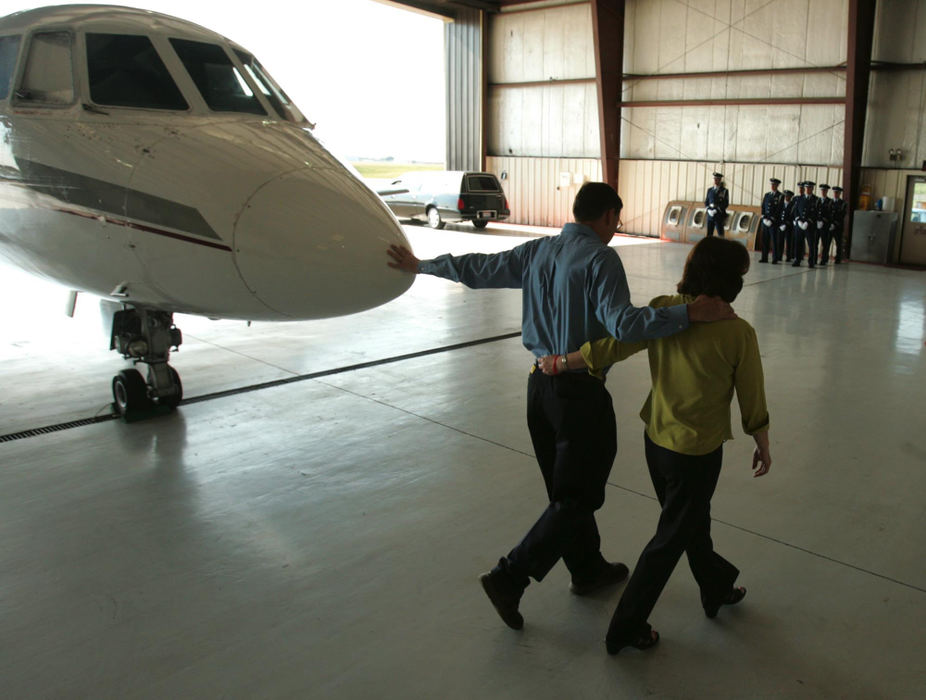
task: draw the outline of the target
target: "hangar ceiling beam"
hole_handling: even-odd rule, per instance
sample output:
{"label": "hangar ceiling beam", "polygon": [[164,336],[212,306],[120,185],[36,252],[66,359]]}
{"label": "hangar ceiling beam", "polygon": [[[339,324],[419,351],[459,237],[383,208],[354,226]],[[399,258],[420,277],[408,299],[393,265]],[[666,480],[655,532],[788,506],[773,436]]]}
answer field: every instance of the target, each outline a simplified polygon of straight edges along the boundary
{"label": "hangar ceiling beam", "polygon": [[625,21],[625,0],[591,0],[598,99],[599,122],[603,180],[617,189],[620,155],[620,127]]}
{"label": "hangar ceiling beam", "polygon": [[[843,184],[851,212],[858,202],[859,186],[871,65],[875,11],[875,0],[849,0],[848,13],[847,62],[844,141]],[[845,245],[850,246],[852,231],[852,216],[850,216],[846,226]]]}

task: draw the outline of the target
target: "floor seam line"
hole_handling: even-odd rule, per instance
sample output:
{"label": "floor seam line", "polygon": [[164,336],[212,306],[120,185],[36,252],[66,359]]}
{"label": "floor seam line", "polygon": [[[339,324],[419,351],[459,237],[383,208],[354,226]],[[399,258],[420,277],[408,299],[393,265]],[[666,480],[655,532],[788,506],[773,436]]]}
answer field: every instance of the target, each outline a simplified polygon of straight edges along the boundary
{"label": "floor seam line", "polygon": [[[763,534],[739,525],[712,517],[711,521],[755,536],[813,556],[899,585],[926,594],[926,589],[856,565],[811,550],[768,535]],[[646,498],[653,501],[657,500],[655,496],[649,495],[609,481],[608,484],[623,491]]]}

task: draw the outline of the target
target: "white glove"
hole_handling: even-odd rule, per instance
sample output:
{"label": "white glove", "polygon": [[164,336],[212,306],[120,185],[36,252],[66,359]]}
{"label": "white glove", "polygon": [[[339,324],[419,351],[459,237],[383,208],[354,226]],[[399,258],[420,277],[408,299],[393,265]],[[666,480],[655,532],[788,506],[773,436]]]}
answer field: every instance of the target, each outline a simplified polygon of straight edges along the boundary
{"label": "white glove", "polygon": [[807,230],[809,226],[809,222],[805,221],[800,221],[798,224],[801,229],[806,231]]}
{"label": "white glove", "polygon": [[829,229],[831,231],[835,230],[835,224],[830,224]]}
{"label": "white glove", "polygon": [[771,227],[772,225],[772,221],[768,218],[763,218],[763,224],[767,227]]}
{"label": "white glove", "polygon": [[787,226],[785,225],[787,224],[782,224],[779,226],[779,230],[781,231],[785,231]]}
{"label": "white glove", "polygon": [[824,225],[824,222],[822,221],[818,221],[817,223],[817,227],[818,229],[822,229]]}

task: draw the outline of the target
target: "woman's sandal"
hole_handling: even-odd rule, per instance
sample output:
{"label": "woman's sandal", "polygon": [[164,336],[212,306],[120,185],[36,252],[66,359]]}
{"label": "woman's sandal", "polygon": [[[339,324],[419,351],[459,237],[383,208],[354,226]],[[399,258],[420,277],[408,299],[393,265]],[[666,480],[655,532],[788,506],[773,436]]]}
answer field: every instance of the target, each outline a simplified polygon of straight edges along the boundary
{"label": "woman's sandal", "polygon": [[734,587],[718,604],[705,608],[705,612],[708,618],[715,619],[721,605],[734,605],[740,602],[745,596],[747,591],[745,587]]}
{"label": "woman's sandal", "polygon": [[656,645],[659,641],[660,637],[658,632],[654,630],[648,630],[633,641],[622,644],[619,644],[610,640],[606,639],[606,646],[609,654],[614,655],[624,648],[630,646],[639,650],[646,650]]}

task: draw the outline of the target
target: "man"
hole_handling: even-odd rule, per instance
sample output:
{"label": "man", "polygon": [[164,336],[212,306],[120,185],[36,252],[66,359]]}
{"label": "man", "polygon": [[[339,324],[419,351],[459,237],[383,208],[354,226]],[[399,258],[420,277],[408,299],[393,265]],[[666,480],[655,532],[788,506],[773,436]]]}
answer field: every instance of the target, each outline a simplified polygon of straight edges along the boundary
{"label": "man", "polygon": [[828,193],[830,188],[828,184],[821,184],[820,189],[821,193],[818,200],[817,236],[819,245],[823,243],[819,263],[822,267],[827,264],[828,256],[828,252],[825,246],[831,222],[831,204],[833,200],[829,198]]}
{"label": "man", "polygon": [[848,207],[847,202],[842,198],[843,188],[839,186],[833,186],[834,199],[830,200],[829,223],[824,232],[824,244],[821,264],[826,264],[831,244],[834,239],[836,246],[834,264],[841,264],[843,256],[843,234],[845,218]]}
{"label": "man", "polygon": [[770,247],[772,250],[773,264],[777,264],[782,254],[781,245],[776,234],[778,223],[781,217],[783,206],[783,194],[777,190],[781,181],[776,178],[770,178],[771,191],[766,193],[763,199],[762,206],[762,245],[760,263],[767,263]]}
{"label": "man", "polygon": [[816,223],[818,214],[817,209],[818,198],[813,194],[814,182],[806,181],[801,185],[805,194],[797,199],[794,212],[795,256],[792,266],[799,267],[803,258],[805,241],[808,246],[808,266],[814,269],[816,265],[817,231]]}
{"label": "man", "polygon": [[724,225],[727,208],[729,204],[729,195],[728,191],[722,184],[723,175],[717,172],[713,172],[714,186],[708,189],[706,196],[705,203],[708,218],[707,225],[707,237],[713,236],[715,228],[719,237],[724,237]]}
{"label": "man", "polygon": [[[791,262],[793,254],[793,226],[795,201],[793,191],[789,190],[784,190],[784,203],[776,234],[779,242],[783,240],[783,248],[785,252],[785,258],[786,262]],[[779,243],[779,250],[783,249],[781,243]],[[773,263],[778,262],[773,259]]]}
{"label": "man", "polygon": [[[623,203],[613,188],[604,183],[587,183],[580,188],[573,205],[575,223],[566,224],[558,236],[535,239],[498,254],[445,255],[421,262],[404,247],[391,246],[389,266],[409,272],[429,274],[457,281],[473,288],[522,288],[522,342],[536,357],[564,354],[589,340],[612,336],[622,340],[639,340],[668,336],[686,329],[691,322],[736,318],[731,307],[720,299],[701,296],[691,303],[658,309],[632,307],[626,276],[616,251],[608,246],[618,224]],[[530,578],[540,582],[561,557],[572,575],[571,591],[581,596],[625,579],[629,571],[623,563],[608,563],[600,553],[600,538],[593,513],[604,503],[606,481],[616,454],[616,428],[611,399],[603,383],[580,368],[571,369],[561,362],[554,377],[532,369],[528,385],[528,426],[550,502],[520,543],[489,572],[480,577],[483,588],[505,624],[521,630],[524,620],[517,607]]]}

